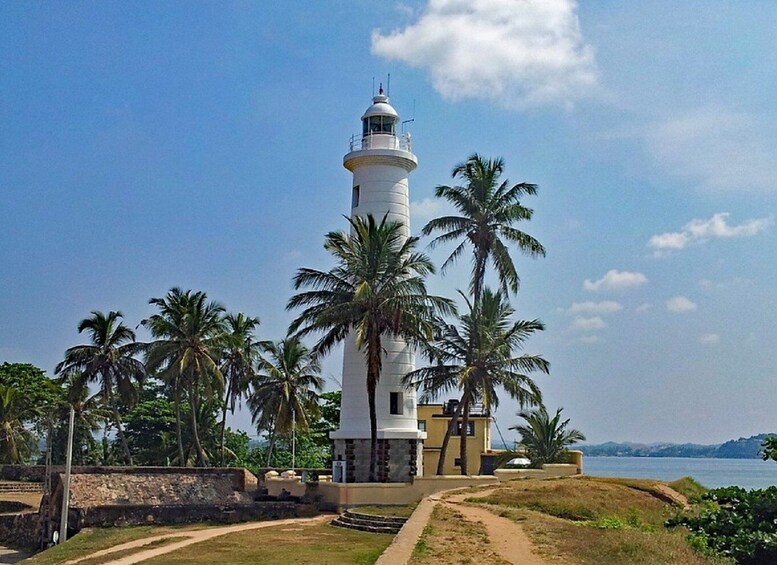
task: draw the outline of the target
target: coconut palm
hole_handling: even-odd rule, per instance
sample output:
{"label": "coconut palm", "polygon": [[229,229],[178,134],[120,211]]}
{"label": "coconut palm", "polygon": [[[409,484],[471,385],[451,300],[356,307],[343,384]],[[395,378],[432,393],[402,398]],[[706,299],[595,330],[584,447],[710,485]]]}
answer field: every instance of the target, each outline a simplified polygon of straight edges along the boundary
{"label": "coconut palm", "polygon": [[317,354],[323,354],[350,335],[354,335],[357,347],[364,352],[366,363],[366,383],[370,415],[371,439],[369,481],[376,481],[377,425],[375,390],[381,374],[384,337],[397,337],[414,344],[432,336],[432,314],[436,311],[447,313],[454,311],[452,301],[428,295],[423,278],[435,270],[427,255],[415,252],[417,238],[404,236],[402,224],[383,218],[379,223],[372,215],[350,219],[351,233],[331,232],[326,236],[325,247],[335,258],[336,266],[328,272],[301,268],[294,278],[295,289],[308,288],[289,299],[287,309],[305,308],[291,325],[291,331],[298,331],[303,336],[314,332],[323,334],[314,349]]}
{"label": "coconut palm", "polygon": [[474,403],[481,402],[487,415],[499,405],[498,391],[500,387],[522,406],[541,403],[541,392],[528,373],[537,371],[548,373],[549,363],[538,355],[514,355],[533,333],[545,329],[539,320],[511,322],[514,312],[501,291],[494,292],[485,287],[479,304],[474,305],[465,297],[470,312],[459,317],[460,328],[452,324],[444,324],[437,338],[426,346],[426,353],[432,363],[405,376],[406,384],[414,384],[423,390],[423,398],[428,399],[456,389],[461,390],[461,399],[453,415],[442,444],[437,474],[443,474],[444,463],[450,436],[457,430],[458,418],[462,417],[460,450],[461,474],[468,475],[466,443],[470,407]]}
{"label": "coconut palm", "polygon": [[81,379],[84,386],[89,383],[98,382],[100,387],[100,395],[106,407],[111,411],[120,441],[125,464],[133,465],[133,463],[124,432],[118,405],[132,406],[137,398],[137,387],[145,378],[145,369],[143,363],[135,357],[142,346],[135,341],[135,333],[122,322],[123,316],[121,312],[112,311],[107,314],[93,310],[91,317],[82,320],[78,326],[79,334],[87,330],[92,343],[71,347],[65,353],[64,360],[57,366],[56,372],[64,378],[71,377]]}
{"label": "coconut palm", "polygon": [[205,292],[184,291],[176,287],[170,290],[164,298],[152,298],[149,303],[158,307],[160,312],[141,322],[156,339],[147,346],[146,364],[149,372],[157,372],[160,379],[167,383],[173,393],[176,411],[176,430],[180,464],[186,464],[181,431],[180,404],[182,395],[186,395],[190,407],[191,433],[198,465],[207,465],[209,459],[200,442],[197,418],[202,402],[209,402],[215,397],[220,397],[224,389],[224,377],[218,363],[225,339],[224,307],[217,302],[209,301]]}
{"label": "coconut palm", "polygon": [[253,332],[260,322],[258,318],[247,317],[242,312],[236,315],[230,314],[226,316],[225,321],[227,328],[225,348],[222,353],[221,368],[226,384],[225,394],[223,401],[219,443],[221,464],[224,464],[225,431],[227,411],[234,413],[236,407],[248,390],[251,380],[255,374],[254,367],[258,359],[261,344],[254,339]]}
{"label": "coconut palm", "polygon": [[[74,409],[73,458],[75,465],[86,465],[85,454],[94,453],[97,448],[97,443],[94,438],[94,434],[100,429],[102,423],[110,419],[111,411],[105,407],[102,396],[99,392],[91,396],[85,381],[79,373],[62,376],[56,382],[63,390],[65,402],[57,409],[56,422],[68,422],[70,407]],[[54,445],[62,448],[61,453],[55,454],[55,459],[64,461],[64,449],[67,433],[67,425],[61,425],[57,431],[55,438]]]}
{"label": "coconut palm", "polygon": [[276,343],[265,343],[262,348],[264,355],[259,363],[259,371],[252,385],[253,390],[249,397],[248,402],[254,422],[259,430],[265,430],[270,432],[266,463],[269,467],[277,434],[288,435],[297,428],[301,431],[307,431],[311,423],[319,418],[319,392],[323,389],[324,380],[319,376],[320,368],[318,360],[297,336],[289,336]]}
{"label": "coconut palm", "polygon": [[20,464],[26,461],[34,448],[36,439],[33,433],[25,427],[24,422],[39,415],[39,411],[29,403],[25,397],[16,389],[10,386],[0,385],[0,463],[7,464]]}
{"label": "coconut palm", "polygon": [[571,419],[561,420],[562,408],[558,408],[554,416],[550,417],[544,405],[540,405],[539,408],[529,411],[522,411],[517,415],[527,422],[523,425],[512,426],[510,430],[516,430],[521,436],[520,444],[526,451],[533,464],[540,466],[545,463],[552,463],[559,462],[563,454],[569,446],[580,441],[585,441],[585,437],[578,429],[566,429]]}
{"label": "coconut palm", "polygon": [[545,249],[536,239],[514,227],[515,223],[531,220],[534,211],[522,205],[519,200],[524,196],[536,194],[537,188],[535,184],[521,183],[510,186],[507,180],[500,182],[500,177],[504,170],[504,159],[485,159],[476,153],[453,169],[452,177],[464,180],[464,186],[453,186],[441,185],[436,188],[436,196],[448,200],[461,215],[436,218],[427,223],[422,232],[424,236],[438,232],[444,232],[431,241],[431,247],[457,240],[457,246],[442,265],[443,274],[461,255],[468,246],[472,247],[473,256],[470,289],[475,305],[479,302],[484,283],[487,264],[491,261],[496,269],[500,285],[505,293],[509,290],[517,292],[519,285],[519,278],[507,246],[510,242],[516,244],[522,253],[534,257],[545,255]]}

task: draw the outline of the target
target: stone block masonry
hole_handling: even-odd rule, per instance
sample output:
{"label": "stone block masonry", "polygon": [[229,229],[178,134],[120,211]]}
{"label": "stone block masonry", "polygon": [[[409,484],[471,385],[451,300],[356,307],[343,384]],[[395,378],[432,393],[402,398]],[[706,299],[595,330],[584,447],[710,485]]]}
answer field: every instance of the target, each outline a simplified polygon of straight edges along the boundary
{"label": "stone block masonry", "polygon": [[[376,477],[378,482],[410,482],[419,472],[420,452],[422,448],[422,442],[415,439],[379,439],[377,449]],[[334,460],[346,462],[345,479],[347,483],[359,483],[368,482],[371,445],[370,439],[334,439]]]}

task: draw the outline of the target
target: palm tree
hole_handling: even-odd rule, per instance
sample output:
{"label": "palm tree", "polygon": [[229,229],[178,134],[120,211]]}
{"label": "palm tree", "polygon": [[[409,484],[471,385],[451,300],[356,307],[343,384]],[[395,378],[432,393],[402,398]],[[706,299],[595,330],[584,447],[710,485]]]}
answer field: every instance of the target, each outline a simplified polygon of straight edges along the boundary
{"label": "palm tree", "polygon": [[228,314],[225,319],[227,327],[226,345],[221,360],[221,370],[226,382],[226,387],[222,410],[222,415],[220,427],[220,452],[221,464],[224,465],[224,453],[226,416],[228,409],[233,415],[236,406],[247,391],[254,373],[254,366],[259,356],[260,343],[254,339],[253,331],[260,323],[258,318],[247,317],[242,312],[236,315]]}
{"label": "palm tree", "polygon": [[137,399],[137,384],[142,383],[145,376],[145,366],[135,356],[142,346],[135,341],[135,333],[122,322],[123,314],[117,311],[112,311],[107,314],[93,310],[91,317],[82,320],[78,327],[79,334],[87,330],[92,343],[69,348],[65,353],[64,360],[56,367],[56,372],[65,378],[71,376],[84,380],[83,385],[94,382],[100,382],[100,394],[105,405],[111,410],[121,444],[125,463],[133,465],[132,457],[128,447],[118,407],[120,403],[131,407]]}
{"label": "palm tree", "polygon": [[534,211],[521,205],[520,200],[524,195],[536,195],[537,185],[522,182],[511,187],[506,179],[500,183],[500,177],[504,170],[503,158],[485,159],[476,153],[453,169],[452,178],[459,178],[465,182],[465,186],[453,186],[441,185],[436,188],[436,196],[448,200],[459,212],[460,216],[446,216],[434,219],[427,223],[421,232],[427,236],[435,232],[444,232],[431,241],[431,247],[452,241],[461,240],[442,266],[443,273],[458,259],[468,245],[472,246],[473,256],[470,289],[475,304],[479,303],[484,283],[486,267],[490,259],[496,269],[503,292],[518,292],[519,278],[506,243],[516,243],[523,254],[534,257],[545,255],[545,249],[536,239],[513,227],[517,222],[531,220]]}
{"label": "palm tree", "polygon": [[319,392],[323,389],[324,380],[319,376],[320,368],[318,360],[297,336],[288,336],[279,342],[263,344],[263,351],[269,358],[263,357],[259,364],[259,372],[253,383],[253,391],[249,397],[248,402],[257,429],[268,430],[270,434],[266,463],[269,468],[275,440],[278,434],[287,435],[298,428],[302,431],[307,431],[311,423],[319,418]]}
{"label": "palm tree", "polygon": [[366,361],[366,382],[370,415],[371,439],[369,481],[376,481],[377,433],[377,419],[375,401],[375,390],[381,374],[384,337],[397,337],[413,344],[429,338],[432,332],[432,316],[435,311],[446,313],[453,312],[452,301],[428,295],[423,277],[434,272],[434,266],[426,255],[414,252],[418,239],[404,236],[402,223],[387,221],[386,216],[379,222],[370,215],[349,219],[352,233],[332,232],[326,236],[325,247],[335,258],[336,266],[328,272],[300,268],[294,279],[295,289],[306,288],[312,289],[292,296],[286,309],[305,308],[293,322],[290,329],[304,335],[315,332],[323,334],[313,350],[317,354],[325,354],[337,343],[344,341],[353,331],[357,347],[364,352]]}
{"label": "palm tree", "polygon": [[433,363],[408,374],[405,378],[406,384],[414,384],[422,388],[424,398],[433,398],[442,393],[457,389],[461,391],[461,399],[453,415],[442,444],[437,474],[442,474],[450,436],[457,430],[458,418],[462,417],[460,449],[461,474],[468,475],[466,443],[470,406],[479,401],[487,414],[499,404],[497,389],[501,387],[522,406],[541,403],[541,392],[528,374],[537,370],[548,374],[549,364],[542,356],[526,355],[514,356],[516,352],[535,331],[540,331],[545,328],[539,320],[511,322],[514,313],[503,294],[485,288],[479,304],[475,305],[466,300],[471,312],[459,317],[460,328],[451,324],[445,324],[437,338],[426,346],[426,354]]}
{"label": "palm tree", "polygon": [[[55,382],[63,389],[65,402],[59,408],[56,422],[67,422],[71,405],[74,411],[74,464],[82,465],[86,463],[84,454],[96,449],[97,444],[93,434],[99,430],[102,422],[108,421],[111,415],[110,410],[106,409],[100,392],[90,396],[88,386],[79,373],[75,373],[63,376]],[[59,427],[54,445],[62,448],[61,457],[56,458],[64,461],[64,449],[68,426],[64,425]],[[56,441],[60,439],[64,441]]]}
{"label": "palm tree", "polygon": [[180,405],[182,392],[189,401],[192,436],[198,465],[207,465],[208,459],[199,437],[197,417],[200,412],[200,400],[207,402],[215,396],[220,396],[224,388],[224,377],[218,364],[219,357],[225,338],[224,306],[209,300],[204,292],[183,291],[175,286],[162,298],[151,298],[149,303],[160,308],[158,313],[141,322],[156,339],[147,346],[146,364],[149,371],[158,372],[159,378],[166,382],[173,392],[176,411],[176,429],[180,464],[186,465],[181,430]]}
{"label": "palm tree", "polygon": [[22,464],[28,458],[35,444],[36,439],[33,433],[25,427],[24,422],[39,415],[39,411],[29,403],[25,397],[16,389],[10,386],[0,385],[0,463],[9,464]]}
{"label": "palm tree", "polygon": [[561,422],[561,416],[562,408],[558,408],[553,418],[550,417],[544,405],[540,405],[539,408],[529,411],[522,411],[518,415],[525,420],[527,424],[510,427],[511,430],[516,430],[521,436],[520,444],[526,451],[533,464],[540,466],[545,463],[553,463],[558,462],[568,446],[580,441],[585,441],[585,437],[578,429],[567,429],[570,419]]}

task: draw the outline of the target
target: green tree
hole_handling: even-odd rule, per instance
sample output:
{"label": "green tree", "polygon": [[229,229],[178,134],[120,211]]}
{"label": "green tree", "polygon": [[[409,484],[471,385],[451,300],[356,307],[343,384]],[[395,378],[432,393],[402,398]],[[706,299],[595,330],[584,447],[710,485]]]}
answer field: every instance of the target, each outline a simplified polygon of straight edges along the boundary
{"label": "green tree", "polygon": [[124,433],[121,416],[118,407],[120,402],[131,407],[137,397],[137,385],[142,382],[145,376],[145,367],[135,356],[139,351],[140,346],[135,339],[135,333],[122,322],[123,315],[117,311],[112,311],[107,314],[93,310],[91,317],[82,320],[78,326],[79,333],[86,331],[89,335],[91,343],[72,347],[65,351],[64,360],[57,366],[56,371],[61,376],[81,379],[84,387],[87,383],[99,382],[100,394],[104,403],[111,411],[120,441],[125,463],[132,466],[133,462]]}
{"label": "green tree", "polygon": [[174,287],[162,298],[153,298],[148,302],[157,307],[160,311],[142,322],[155,339],[147,348],[146,365],[149,371],[157,374],[172,390],[175,403],[177,441],[180,461],[182,465],[186,464],[181,427],[181,397],[185,394],[188,400],[191,430],[197,465],[208,465],[209,459],[200,440],[197,417],[202,413],[202,405],[220,397],[224,389],[224,377],[218,363],[224,345],[226,328],[224,318],[225,309],[221,304],[208,300],[207,295],[202,291],[195,292]]}
{"label": "green tree", "polygon": [[4,362],[0,367],[0,385],[12,387],[24,397],[31,405],[36,407],[36,411],[27,414],[30,420],[24,422],[25,424],[32,425],[42,431],[45,422],[62,400],[62,392],[55,382],[48,377],[43,370],[31,364],[21,363],[10,363]]}
{"label": "green tree", "polygon": [[[167,397],[164,384],[154,379],[149,379],[144,386],[137,403],[125,416],[126,434],[130,448],[137,463],[141,465],[167,465],[170,461],[175,459],[177,450],[175,430],[176,421],[174,402]],[[182,460],[179,464],[184,465],[186,460]]]}
{"label": "green tree", "polygon": [[453,169],[452,177],[463,180],[464,186],[453,186],[441,185],[436,188],[436,197],[445,199],[453,205],[460,215],[436,218],[427,223],[422,232],[426,236],[439,232],[444,232],[431,241],[432,247],[453,241],[458,242],[454,250],[442,265],[442,273],[458,259],[467,247],[471,246],[473,254],[470,289],[475,305],[479,302],[483,287],[487,264],[492,262],[496,270],[502,290],[506,293],[510,290],[517,292],[520,280],[506,244],[515,243],[523,254],[533,257],[545,256],[545,249],[536,239],[514,227],[518,222],[531,220],[534,211],[522,205],[520,199],[525,196],[536,194],[537,188],[535,184],[521,183],[510,186],[507,180],[500,182],[500,177],[504,171],[504,159],[485,159],[476,153]]}
{"label": "green tree", "polygon": [[543,330],[544,326],[538,320],[526,321],[511,321],[514,311],[501,292],[494,292],[485,288],[479,304],[474,306],[466,299],[470,312],[459,317],[459,327],[452,324],[441,324],[441,330],[436,340],[426,345],[426,354],[431,361],[430,365],[410,373],[405,378],[406,384],[414,384],[422,389],[424,400],[454,390],[461,390],[461,398],[444,437],[436,474],[443,474],[444,463],[450,438],[457,431],[458,419],[461,416],[460,469],[463,476],[468,474],[466,443],[470,405],[479,401],[487,414],[499,404],[497,389],[502,388],[522,406],[541,403],[541,392],[528,373],[538,371],[548,374],[549,364],[541,355],[515,355],[534,332]]}
{"label": "green tree", "polygon": [[75,465],[97,464],[100,460],[100,450],[94,434],[100,429],[103,422],[109,421],[112,412],[105,407],[101,393],[91,395],[85,380],[79,373],[62,376],[56,383],[62,387],[63,398],[55,414],[54,420],[56,424],[53,430],[53,448],[52,459],[55,464],[64,464],[66,457],[66,449],[70,406],[74,408],[73,461]]}
{"label": "green tree", "polygon": [[39,415],[39,411],[17,390],[11,386],[5,385],[0,385],[0,463],[9,464],[21,464],[28,460],[35,446],[36,437],[30,430],[26,428],[24,423],[33,419]]}
{"label": "green tree", "polygon": [[387,221],[386,216],[378,223],[372,215],[350,219],[351,233],[330,232],[326,237],[324,248],[336,259],[336,266],[328,272],[301,268],[294,278],[295,289],[309,288],[291,297],[287,309],[305,308],[291,325],[291,331],[298,331],[303,336],[312,333],[322,334],[315,348],[316,353],[323,354],[353,333],[358,348],[365,353],[366,364],[366,383],[369,407],[371,440],[369,478],[371,482],[376,480],[377,424],[375,393],[381,374],[384,337],[397,337],[414,344],[431,337],[434,311],[453,312],[452,301],[427,294],[424,277],[434,272],[434,266],[426,255],[415,252],[418,238],[405,236],[402,223]]}
{"label": "green tree", "polygon": [[248,403],[257,429],[269,431],[269,442],[267,454],[267,466],[269,466],[275,441],[278,435],[290,435],[294,428],[306,433],[311,422],[319,417],[318,394],[323,387],[323,379],[319,376],[320,366],[317,359],[297,336],[288,336],[279,342],[263,344],[264,355],[259,364],[259,371],[253,383],[253,390],[248,399]]}
{"label": "green tree", "polygon": [[777,461],[777,436],[769,437],[764,439],[761,445],[761,456],[764,461],[770,460]]}
{"label": "green tree", "polygon": [[558,408],[555,414],[551,419],[544,405],[540,405],[540,407],[530,411],[522,411],[518,415],[525,420],[525,424],[510,427],[519,433],[521,447],[525,449],[534,466],[539,466],[543,464],[560,462],[570,445],[585,440],[585,436],[577,429],[568,429],[570,419],[561,421],[562,408]]}
{"label": "green tree", "polygon": [[221,464],[224,465],[225,433],[227,411],[234,413],[236,407],[247,392],[251,381],[255,374],[255,365],[259,358],[261,344],[254,338],[254,331],[260,322],[258,318],[247,317],[242,313],[235,315],[231,314],[227,315],[225,320],[227,328],[225,348],[222,354],[221,365],[221,370],[226,382],[226,388],[223,402],[220,429],[220,452]]}

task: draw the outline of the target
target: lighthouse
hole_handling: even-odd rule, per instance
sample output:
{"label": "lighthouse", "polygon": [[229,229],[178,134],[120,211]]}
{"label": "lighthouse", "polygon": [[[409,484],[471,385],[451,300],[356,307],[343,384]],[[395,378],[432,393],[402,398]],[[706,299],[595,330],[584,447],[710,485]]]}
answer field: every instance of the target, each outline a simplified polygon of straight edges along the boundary
{"label": "lighthouse", "polygon": [[[362,131],[351,138],[350,148],[342,163],[352,174],[350,217],[371,215],[379,222],[383,217],[402,224],[404,237],[410,237],[408,175],[417,167],[417,159],[412,150],[410,135],[397,132],[401,127],[400,117],[381,88],[361,118]],[[415,389],[403,387],[402,378],[415,367],[413,351],[403,340],[384,335],[381,342],[384,349],[380,379],[376,388],[377,436],[378,440],[377,477],[380,482],[406,482],[423,473],[423,442],[427,434],[418,430]],[[364,352],[357,347],[355,337],[352,333],[344,343],[340,428],[329,435],[334,442],[333,477],[334,482],[364,482],[368,480],[370,456],[370,422],[366,381],[366,362]]]}

